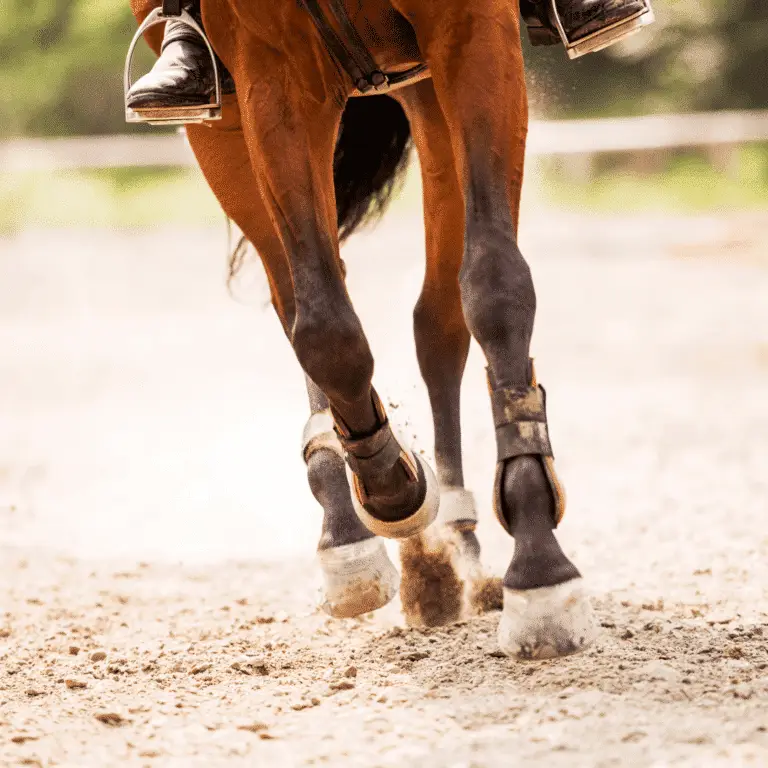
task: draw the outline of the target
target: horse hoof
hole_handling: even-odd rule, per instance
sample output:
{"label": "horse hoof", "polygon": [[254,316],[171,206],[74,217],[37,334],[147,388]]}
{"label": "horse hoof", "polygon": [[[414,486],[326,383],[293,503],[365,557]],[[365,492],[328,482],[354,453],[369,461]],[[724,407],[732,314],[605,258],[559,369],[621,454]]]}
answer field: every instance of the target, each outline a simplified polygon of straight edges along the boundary
{"label": "horse hoof", "polygon": [[598,629],[591,605],[583,587],[583,579],[577,578],[559,585],[528,590],[514,590],[505,587],[502,615],[498,631],[498,640],[500,648],[504,653],[522,660],[536,660],[549,659],[578,653],[588,647],[597,637]]}
{"label": "horse hoof", "polygon": [[[419,457],[411,453],[410,457],[419,469],[419,474],[423,477],[425,484],[425,495],[420,507],[407,517],[401,520],[385,521],[375,517],[366,510],[354,490],[351,494],[354,508],[358,517],[367,529],[378,536],[394,539],[405,539],[416,535],[427,529],[437,519],[440,502],[440,493],[438,481],[434,473],[428,464]],[[347,472],[351,490],[355,487],[352,469],[347,465]]]}
{"label": "horse hoof", "polygon": [[318,557],[323,575],[324,587],[322,607],[325,612],[336,618],[351,618],[374,611],[388,604],[398,592],[400,579],[398,572],[390,559],[382,542],[375,537],[360,542],[318,551]]}

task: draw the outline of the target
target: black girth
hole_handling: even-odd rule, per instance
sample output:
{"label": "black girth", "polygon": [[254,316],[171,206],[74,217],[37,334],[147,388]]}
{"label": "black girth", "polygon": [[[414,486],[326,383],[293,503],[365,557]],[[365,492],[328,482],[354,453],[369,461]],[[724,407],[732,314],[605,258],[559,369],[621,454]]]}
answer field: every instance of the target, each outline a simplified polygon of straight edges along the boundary
{"label": "black girth", "polygon": [[393,86],[405,83],[424,73],[427,69],[427,64],[420,64],[402,72],[385,73],[379,68],[357,30],[352,23],[341,0],[328,0],[328,5],[344,36],[340,36],[331,25],[317,0],[298,0],[310,15],[329,52],[346,71],[359,92],[364,94],[372,89],[383,92]]}

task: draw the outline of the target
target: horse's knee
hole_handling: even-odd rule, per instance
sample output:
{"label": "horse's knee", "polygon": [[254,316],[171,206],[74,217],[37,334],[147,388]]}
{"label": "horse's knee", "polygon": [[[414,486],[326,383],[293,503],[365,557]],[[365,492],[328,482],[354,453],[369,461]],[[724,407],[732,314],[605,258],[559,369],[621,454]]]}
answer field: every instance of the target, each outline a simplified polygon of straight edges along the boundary
{"label": "horse's knee", "polygon": [[373,373],[374,361],[359,319],[348,302],[339,307],[340,302],[318,302],[318,304],[306,307],[298,306],[292,336],[292,343],[300,364],[315,384],[331,399],[349,403],[355,402],[364,397],[369,388]]}
{"label": "horse's knee", "polygon": [[467,229],[466,252],[460,275],[462,305],[467,324],[473,335],[483,347],[487,344],[500,344],[508,347],[516,342],[529,343],[536,310],[536,297],[530,268],[520,252],[511,226],[500,228],[496,222],[471,222]]}

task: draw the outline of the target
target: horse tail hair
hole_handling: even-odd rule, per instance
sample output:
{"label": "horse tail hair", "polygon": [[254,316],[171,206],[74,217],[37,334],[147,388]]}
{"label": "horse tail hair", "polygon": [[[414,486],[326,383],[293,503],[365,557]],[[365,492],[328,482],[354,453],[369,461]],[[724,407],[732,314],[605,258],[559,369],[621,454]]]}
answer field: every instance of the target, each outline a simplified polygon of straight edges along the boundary
{"label": "horse tail hair", "polygon": [[[349,99],[344,110],[334,153],[334,176],[339,238],[341,243],[362,226],[374,223],[382,217],[395,193],[399,190],[405,177],[412,148],[410,126],[401,105],[389,96],[377,95]],[[228,245],[228,286],[232,282],[248,256],[249,243],[242,235],[233,247],[231,221],[227,217]]]}
{"label": "horse tail hair", "polygon": [[395,193],[401,188],[407,169],[412,147],[410,126],[401,105],[389,96],[377,95],[349,99],[345,108],[335,150],[334,163],[335,190],[338,216],[339,239],[341,243],[363,225],[374,223],[382,217]]}

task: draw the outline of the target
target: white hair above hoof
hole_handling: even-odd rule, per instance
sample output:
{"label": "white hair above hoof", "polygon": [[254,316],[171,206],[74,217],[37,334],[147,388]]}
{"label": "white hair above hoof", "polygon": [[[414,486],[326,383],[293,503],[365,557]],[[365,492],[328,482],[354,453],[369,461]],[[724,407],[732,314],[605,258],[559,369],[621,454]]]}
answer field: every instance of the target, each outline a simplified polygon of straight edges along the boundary
{"label": "white hair above hoof", "polygon": [[598,636],[598,626],[581,577],[555,586],[526,590],[504,589],[502,614],[498,630],[498,640],[500,648],[506,655],[522,660],[545,660],[569,655],[584,651]]}

